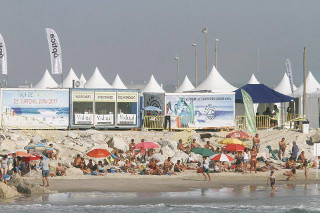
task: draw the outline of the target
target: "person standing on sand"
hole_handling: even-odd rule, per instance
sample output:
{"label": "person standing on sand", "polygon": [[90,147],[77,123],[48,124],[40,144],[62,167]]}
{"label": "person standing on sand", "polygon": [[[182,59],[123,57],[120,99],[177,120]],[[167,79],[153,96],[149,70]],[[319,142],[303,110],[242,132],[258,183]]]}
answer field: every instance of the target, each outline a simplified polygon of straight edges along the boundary
{"label": "person standing on sand", "polygon": [[251,162],[250,172],[251,174],[253,167],[255,171],[256,174],[257,172],[257,154],[256,149],[254,146],[251,152],[250,153],[251,157],[250,164]]}
{"label": "person standing on sand", "polygon": [[277,191],[277,188],[275,187],[276,181],[275,174],[274,176],[274,171],[271,171],[270,175],[269,176],[267,181],[267,185],[271,184],[270,185],[272,189],[272,192],[274,192],[274,190]]}
{"label": "person standing on sand", "polygon": [[249,160],[249,155],[248,148],[245,148],[243,156],[243,165],[244,169],[243,167],[243,173],[247,173],[248,164]]}
{"label": "person standing on sand", "polygon": [[47,157],[45,160],[43,156],[40,157],[41,160],[40,164],[39,164],[42,170],[42,176],[43,184],[40,186],[45,186],[45,182],[47,182],[47,188],[50,184],[49,183],[48,175],[49,177],[50,168],[49,170],[50,166],[49,160]]}
{"label": "person standing on sand", "polygon": [[3,175],[7,174],[9,166],[9,163],[7,155],[3,156],[3,157],[1,161],[1,175]]}
{"label": "person standing on sand", "polygon": [[260,143],[259,145],[260,141],[259,135],[257,132],[256,134],[253,138],[253,148],[256,148],[256,152],[259,153]]}
{"label": "person standing on sand", "polygon": [[296,162],[299,150],[298,146],[297,146],[295,141],[293,141],[292,152],[291,153],[291,157],[294,161],[295,162]]}
{"label": "person standing on sand", "polygon": [[209,162],[207,161],[207,157],[203,157],[203,162],[202,171],[203,169],[202,174],[204,175],[205,179],[206,182],[207,178],[208,176],[208,180],[211,181],[210,173]]}
{"label": "person standing on sand", "polygon": [[279,159],[281,160],[284,155],[285,155],[286,145],[285,138],[281,138],[283,139],[279,142]]}

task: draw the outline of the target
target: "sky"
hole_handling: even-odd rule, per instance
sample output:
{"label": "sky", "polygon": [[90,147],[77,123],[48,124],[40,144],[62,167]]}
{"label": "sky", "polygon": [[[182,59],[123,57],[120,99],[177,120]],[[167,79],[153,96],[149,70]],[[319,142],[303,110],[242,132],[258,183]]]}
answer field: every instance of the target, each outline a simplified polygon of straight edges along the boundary
{"label": "sky", "polygon": [[[278,85],[286,70],[285,61],[288,57],[292,64],[294,82],[298,87],[303,79],[303,47],[307,48],[306,61],[307,71],[311,70],[316,79],[320,80],[320,62],[319,58],[320,46],[320,30],[318,22],[320,18],[320,1],[316,0],[301,1],[293,0],[270,1],[244,0],[136,0],[67,0],[63,1],[41,0],[0,0],[0,31],[6,43],[8,58],[8,81],[11,86],[21,85],[26,81],[35,83],[39,81],[46,69],[51,69],[48,45],[45,32],[47,27],[55,30],[59,37],[62,49],[63,76],[66,76],[72,66],[78,77],[83,73],[88,80],[96,66],[108,82],[112,83],[117,73],[125,83],[144,83],[153,74],[159,83],[163,83],[169,91],[177,81],[177,66],[174,56],[180,56],[180,80],[187,75],[193,84],[195,76],[194,48],[191,43],[198,44],[197,53],[199,82],[205,79],[205,35],[201,32],[204,27],[208,27],[208,72],[214,64],[214,41],[218,37],[218,71],[230,83],[238,87],[248,82],[250,76],[254,73],[259,81],[269,86]],[[55,75],[54,79],[59,83],[62,77]],[[259,50],[259,70],[258,67],[258,48]]]}

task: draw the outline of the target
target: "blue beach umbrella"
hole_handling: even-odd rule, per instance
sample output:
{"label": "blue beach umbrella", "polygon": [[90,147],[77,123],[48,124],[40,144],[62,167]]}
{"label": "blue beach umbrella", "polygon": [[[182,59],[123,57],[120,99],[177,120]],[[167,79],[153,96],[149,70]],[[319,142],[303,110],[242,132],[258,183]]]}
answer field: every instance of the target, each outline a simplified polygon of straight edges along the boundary
{"label": "blue beach umbrella", "polygon": [[143,110],[148,111],[154,111],[161,112],[162,110],[160,108],[152,106],[147,106],[143,108]]}

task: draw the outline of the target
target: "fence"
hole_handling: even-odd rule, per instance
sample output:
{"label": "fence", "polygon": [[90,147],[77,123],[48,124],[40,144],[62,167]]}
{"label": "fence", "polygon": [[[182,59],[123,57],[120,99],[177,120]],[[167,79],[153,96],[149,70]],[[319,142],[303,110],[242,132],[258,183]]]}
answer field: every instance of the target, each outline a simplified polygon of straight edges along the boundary
{"label": "fence", "polygon": [[162,130],[164,127],[164,116],[144,116],[143,121],[143,128],[146,129],[158,129]]}
{"label": "fence", "polygon": [[[166,126],[168,130],[169,129],[169,125],[166,125],[165,122],[170,122],[168,121],[170,120],[166,121],[164,114],[160,116],[144,116],[143,121],[143,128],[146,129],[155,129],[163,130]],[[190,122],[191,122],[194,120],[189,117],[185,116],[170,116],[171,128],[173,130],[177,129],[180,130],[184,130],[195,129],[190,127],[189,126]]]}

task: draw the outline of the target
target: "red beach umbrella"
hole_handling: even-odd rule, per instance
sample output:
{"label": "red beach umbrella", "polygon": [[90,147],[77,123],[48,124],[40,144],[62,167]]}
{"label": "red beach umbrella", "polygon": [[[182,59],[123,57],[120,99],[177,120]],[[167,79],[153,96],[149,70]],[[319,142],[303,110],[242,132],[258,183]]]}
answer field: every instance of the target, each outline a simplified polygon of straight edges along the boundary
{"label": "red beach umbrella", "polygon": [[148,149],[153,148],[151,149],[155,148],[159,148],[159,145],[156,144],[152,142],[142,142],[140,143],[136,145],[135,144],[135,149]]}
{"label": "red beach umbrella", "polygon": [[111,155],[111,154],[108,150],[104,149],[95,149],[87,153],[87,156],[94,158],[105,158]]}
{"label": "red beach umbrella", "polygon": [[[15,151],[16,156],[23,157],[29,157],[34,156],[32,154],[21,151],[17,151],[16,153]],[[11,153],[7,156],[11,156],[14,154],[12,153]]]}
{"label": "red beach umbrella", "polygon": [[248,133],[240,131],[237,131],[233,132],[227,135],[226,138],[232,138],[245,139],[250,138],[250,135]]}
{"label": "red beach umbrella", "polygon": [[234,157],[233,159],[231,156],[224,154],[218,154],[214,156],[213,155],[213,159],[212,157],[211,160],[218,161],[234,161]]}
{"label": "red beach umbrella", "polygon": [[244,151],[245,147],[245,146],[238,144],[229,144],[225,146],[226,150],[226,151],[235,152]]}

